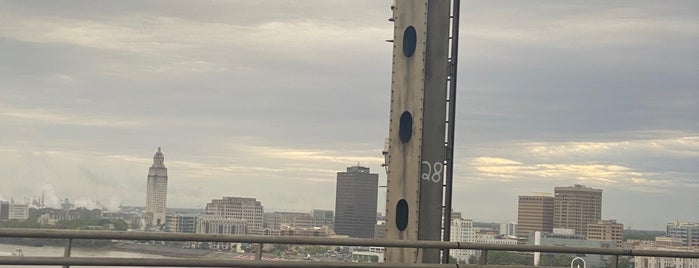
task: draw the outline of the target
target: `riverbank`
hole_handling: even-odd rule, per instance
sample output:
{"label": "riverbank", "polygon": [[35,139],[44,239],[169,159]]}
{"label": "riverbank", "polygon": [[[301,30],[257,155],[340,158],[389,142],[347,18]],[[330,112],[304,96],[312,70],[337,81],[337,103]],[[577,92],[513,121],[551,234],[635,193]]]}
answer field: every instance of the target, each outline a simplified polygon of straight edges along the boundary
{"label": "riverbank", "polygon": [[188,258],[205,257],[210,254],[214,252],[213,250],[203,249],[177,248],[178,247],[159,246],[142,244],[131,242],[113,242],[109,249],[115,251],[136,252],[140,253],[156,255],[168,257],[183,257]]}
{"label": "riverbank", "polygon": [[[203,249],[194,249],[163,246],[149,245],[126,241],[114,242],[107,240],[73,240],[73,248],[100,249],[114,251],[139,253],[169,257],[182,257],[189,258],[204,257],[214,252],[213,250]],[[17,238],[0,238],[0,244],[4,244],[15,245],[25,247],[42,247],[46,246],[55,247],[61,247],[65,246],[65,239],[39,239]]]}

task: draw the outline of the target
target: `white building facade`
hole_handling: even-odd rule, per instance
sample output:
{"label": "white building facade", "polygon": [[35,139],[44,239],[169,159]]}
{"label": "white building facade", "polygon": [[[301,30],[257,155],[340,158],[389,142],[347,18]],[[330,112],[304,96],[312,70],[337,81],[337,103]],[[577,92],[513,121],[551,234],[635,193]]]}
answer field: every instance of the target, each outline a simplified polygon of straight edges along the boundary
{"label": "white building facade", "polygon": [[206,204],[205,215],[213,215],[220,216],[231,219],[235,219],[244,221],[246,225],[246,233],[256,233],[264,230],[263,225],[263,218],[264,212],[262,204],[254,198],[236,197],[224,197],[220,199],[214,199],[209,203]]}
{"label": "white building facade", "polygon": [[[476,238],[476,228],[473,227],[473,221],[469,219],[457,218],[453,218],[451,225],[450,241],[459,242],[475,242]],[[470,256],[476,256],[476,250],[450,250],[449,252],[451,256],[455,258],[459,261],[467,261]]]}
{"label": "white building facade", "polygon": [[29,217],[29,205],[27,204],[18,204],[13,202],[15,201],[12,201],[9,206],[9,210],[8,217],[9,220],[27,220]]}
{"label": "white building facade", "polygon": [[155,153],[152,166],[149,168],[149,172],[147,178],[146,201],[146,212],[150,220],[150,226],[161,226],[166,224],[166,210],[167,184],[168,180],[167,169],[164,164],[164,157],[159,146],[158,151]]}

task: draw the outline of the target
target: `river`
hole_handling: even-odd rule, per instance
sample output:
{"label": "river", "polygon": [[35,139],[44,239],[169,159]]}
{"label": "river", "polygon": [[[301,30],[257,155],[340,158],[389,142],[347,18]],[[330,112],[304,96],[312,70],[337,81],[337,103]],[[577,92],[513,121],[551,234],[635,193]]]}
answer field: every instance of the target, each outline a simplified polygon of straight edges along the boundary
{"label": "river", "polygon": [[[64,247],[47,246],[39,247],[13,245],[9,244],[0,244],[0,256],[8,256],[17,249],[21,249],[25,257],[26,256],[60,257],[62,257],[64,252]],[[107,249],[73,248],[71,252],[71,256],[76,257],[109,257],[132,258],[168,258],[163,256],[149,254],[145,254],[133,252],[113,251]],[[46,267],[56,267],[54,266],[0,266],[3,268],[23,268]],[[89,266],[79,266],[82,267],[91,267]]]}

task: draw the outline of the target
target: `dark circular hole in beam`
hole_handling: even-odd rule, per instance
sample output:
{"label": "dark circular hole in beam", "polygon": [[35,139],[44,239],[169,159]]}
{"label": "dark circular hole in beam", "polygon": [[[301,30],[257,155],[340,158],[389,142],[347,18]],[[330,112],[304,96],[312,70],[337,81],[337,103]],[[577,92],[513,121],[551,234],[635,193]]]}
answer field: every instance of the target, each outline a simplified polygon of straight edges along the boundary
{"label": "dark circular hole in beam", "polygon": [[399,200],[396,206],[396,215],[395,223],[396,221],[396,226],[400,231],[404,231],[406,228],[408,224],[408,219],[409,211],[408,204],[405,199],[400,199],[402,200]]}
{"label": "dark circular hole in beam", "polygon": [[400,118],[399,127],[399,134],[400,140],[404,143],[406,143],[411,139],[412,135],[413,123],[413,119],[411,113],[407,111],[403,112]]}
{"label": "dark circular hole in beam", "polygon": [[405,30],[403,36],[403,52],[406,57],[411,57],[414,53],[416,49],[417,40],[416,31],[414,27],[412,26],[408,26]]}

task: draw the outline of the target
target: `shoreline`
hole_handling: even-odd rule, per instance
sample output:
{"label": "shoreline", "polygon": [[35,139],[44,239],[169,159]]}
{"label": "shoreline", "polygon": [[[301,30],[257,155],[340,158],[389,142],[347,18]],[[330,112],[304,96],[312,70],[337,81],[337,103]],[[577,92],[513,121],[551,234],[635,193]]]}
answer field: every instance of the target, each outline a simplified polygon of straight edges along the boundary
{"label": "shoreline", "polygon": [[216,251],[205,249],[201,249],[179,248],[175,247],[159,246],[139,244],[131,242],[113,242],[111,246],[105,247],[109,250],[127,252],[132,252],[156,255],[167,257],[185,257],[189,258],[196,257],[205,257]]}
{"label": "shoreline", "polygon": [[[96,246],[94,245],[87,245],[73,244],[72,248],[74,249],[78,248],[99,249],[111,251],[126,252],[141,253],[166,257],[181,257],[190,258],[205,257],[217,251],[206,249],[195,249],[139,244],[132,242],[124,241],[114,242],[108,241],[110,244]],[[45,240],[43,239],[23,239],[0,239],[0,243],[3,244],[25,247],[33,247],[38,248],[46,246],[53,247],[65,247],[65,242],[52,239]]]}

